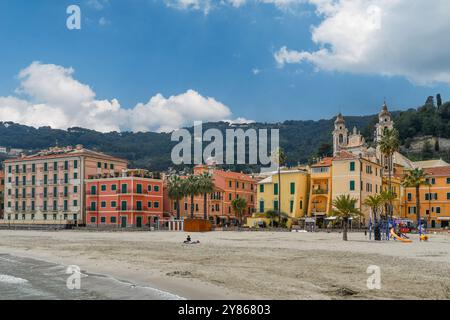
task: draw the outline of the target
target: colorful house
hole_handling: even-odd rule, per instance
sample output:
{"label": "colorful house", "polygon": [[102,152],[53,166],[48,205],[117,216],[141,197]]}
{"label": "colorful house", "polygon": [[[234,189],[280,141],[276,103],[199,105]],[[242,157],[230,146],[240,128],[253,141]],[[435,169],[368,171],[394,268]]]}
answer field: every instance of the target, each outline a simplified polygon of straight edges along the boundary
{"label": "colorful house", "polygon": [[349,195],[353,198],[357,199],[357,208],[365,215],[361,220],[362,224],[367,224],[369,220],[370,209],[362,203],[370,196],[376,195],[382,191],[382,168],[380,164],[373,162],[368,159],[361,157],[345,151],[341,151],[333,158],[332,167],[332,189],[333,201],[338,197],[344,195]]}
{"label": "colorful house", "polygon": [[[207,196],[206,204],[207,214],[213,225],[220,226],[228,224],[233,225],[237,224],[240,218],[233,210],[232,205],[232,200],[239,198],[246,198],[247,206],[243,213],[243,222],[255,212],[256,190],[256,181],[251,176],[241,173],[221,170],[211,166],[200,165],[194,168],[194,174],[199,175],[208,172],[213,178],[215,189],[213,193]],[[204,219],[204,199],[203,195],[199,195],[194,198],[194,218]],[[186,218],[190,217],[190,197],[186,197],[180,201],[180,213],[182,218]],[[164,212],[169,212],[172,216],[176,216],[176,202],[171,201],[166,202],[167,207]]]}
{"label": "colorful house", "polygon": [[143,170],[125,170],[115,176],[102,178],[93,178],[86,180],[86,210],[87,226],[91,227],[106,228],[150,228],[152,227],[158,229],[163,219],[163,181],[159,179],[153,179],[147,171]]}
{"label": "colorful house", "polygon": [[[257,214],[260,215],[265,213],[270,210],[277,211],[279,210],[287,215],[290,219],[297,219],[305,216],[307,212],[309,191],[309,173],[304,170],[296,170],[282,169],[280,173],[280,180],[277,172],[270,172],[267,177],[258,183],[257,194]],[[258,221],[261,217],[254,216],[255,219],[251,221],[253,224]]]}
{"label": "colorful house", "polygon": [[0,222],[4,224],[24,226],[37,225],[53,226],[82,225],[86,224],[85,215],[85,204],[84,199],[85,189],[85,180],[90,176],[100,176],[113,174],[127,168],[127,161],[98,152],[86,149],[81,144],[74,147],[56,147],[41,151],[37,154],[4,161],[5,173],[5,210],[4,219]]}

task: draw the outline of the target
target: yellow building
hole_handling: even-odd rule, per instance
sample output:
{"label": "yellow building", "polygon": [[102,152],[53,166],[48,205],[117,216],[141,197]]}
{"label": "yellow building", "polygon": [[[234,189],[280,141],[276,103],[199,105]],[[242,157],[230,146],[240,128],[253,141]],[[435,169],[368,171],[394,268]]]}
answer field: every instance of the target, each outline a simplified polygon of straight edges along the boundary
{"label": "yellow building", "polygon": [[309,175],[307,171],[301,170],[281,170],[281,183],[279,183],[277,172],[273,172],[266,178],[258,183],[257,198],[257,212],[261,214],[271,210],[277,211],[279,207],[282,212],[286,213],[291,218],[299,218],[305,216],[307,212],[309,189]]}
{"label": "yellow building", "polygon": [[[404,189],[402,186],[402,176],[395,174],[391,176],[391,191],[395,198],[392,202],[393,208],[393,213],[394,217],[401,217],[404,211],[404,203],[402,200],[404,197]],[[383,177],[383,184],[382,191],[388,191],[389,189],[389,177],[385,175]]]}
{"label": "yellow building", "polygon": [[353,198],[357,199],[357,208],[361,210],[364,216],[361,220],[362,223],[367,224],[369,218],[370,210],[367,206],[363,205],[364,201],[370,196],[376,195],[382,191],[382,169],[381,165],[364,158],[357,156],[352,153],[345,151],[341,151],[333,158],[332,167],[332,196],[333,200],[342,195],[349,195]]}
{"label": "yellow building", "polygon": [[317,163],[311,166],[310,179],[311,179],[310,186],[310,191],[308,209],[308,216],[313,217],[326,217],[330,213],[332,205],[332,162],[333,158],[329,157],[321,160]]}
{"label": "yellow building", "polygon": [[[450,225],[450,165],[440,167],[426,168],[424,170],[427,176],[428,184],[420,187],[420,210],[421,216],[425,224],[430,228],[448,228]],[[403,217],[416,221],[416,192],[415,188],[405,188],[405,194],[403,198],[404,204],[404,213]]]}

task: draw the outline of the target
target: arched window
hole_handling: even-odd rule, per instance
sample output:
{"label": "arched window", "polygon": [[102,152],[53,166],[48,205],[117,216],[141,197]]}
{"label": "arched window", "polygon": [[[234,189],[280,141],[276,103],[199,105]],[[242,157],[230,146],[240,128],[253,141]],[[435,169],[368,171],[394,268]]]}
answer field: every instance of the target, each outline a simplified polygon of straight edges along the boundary
{"label": "arched window", "polygon": [[339,143],[342,144],[344,139],[342,134],[340,134],[339,137]]}

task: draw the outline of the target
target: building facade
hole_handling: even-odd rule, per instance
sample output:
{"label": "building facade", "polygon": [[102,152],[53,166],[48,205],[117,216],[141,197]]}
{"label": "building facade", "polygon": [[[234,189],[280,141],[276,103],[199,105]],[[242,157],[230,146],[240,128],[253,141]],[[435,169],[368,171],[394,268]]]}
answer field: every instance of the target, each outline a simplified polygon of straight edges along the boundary
{"label": "building facade", "polygon": [[87,226],[93,227],[110,228],[153,228],[158,229],[163,219],[163,181],[159,179],[153,179],[145,171],[133,170],[126,170],[116,177],[112,177],[86,180],[86,220]]}
{"label": "building facade", "polygon": [[[244,198],[247,203],[247,208],[243,211],[243,215],[242,219],[244,224],[246,218],[250,216],[255,212],[256,194],[256,180],[250,176],[242,173],[221,170],[211,166],[200,165],[194,168],[194,174],[199,175],[207,172],[212,176],[215,188],[214,192],[207,196],[206,205],[207,210],[206,214],[211,223],[216,226],[231,225],[237,224],[240,218],[234,211],[232,207],[232,200],[239,198]],[[204,198],[201,194],[194,198],[194,218],[204,218]],[[186,197],[180,201],[180,214],[182,218],[189,218],[191,214],[191,208],[190,197]],[[176,202],[170,200],[165,202],[168,207],[164,210],[171,215],[176,217]],[[166,196],[168,199],[167,191]]]}
{"label": "building facade", "polygon": [[307,171],[299,170],[282,170],[280,173],[281,180],[279,182],[279,177],[277,172],[273,172],[266,178],[258,183],[257,194],[257,213],[264,213],[271,210],[276,211],[280,210],[282,212],[288,215],[289,218],[300,218],[305,216],[307,212],[309,189],[309,174]]}
{"label": "building facade", "polygon": [[[429,228],[450,228],[450,165],[431,168],[427,168],[423,169],[427,177],[427,185],[422,185],[419,190],[420,204],[420,209],[421,217],[425,225]],[[417,209],[416,206],[416,192],[415,188],[405,188],[403,200],[404,202],[404,212],[403,217],[415,221]]]}
{"label": "building facade", "polygon": [[310,191],[308,209],[308,216],[313,217],[325,217],[331,212],[333,196],[332,191],[332,166],[333,158],[329,157],[321,160],[311,166],[310,173],[311,184]]}
{"label": "building facade", "polygon": [[5,173],[5,211],[3,223],[22,225],[35,224],[53,225],[86,224],[85,215],[84,186],[85,180],[90,176],[99,176],[108,175],[127,168],[127,161],[86,149],[79,145],[74,148],[68,147],[63,148],[57,147],[42,151],[34,155],[4,161]]}

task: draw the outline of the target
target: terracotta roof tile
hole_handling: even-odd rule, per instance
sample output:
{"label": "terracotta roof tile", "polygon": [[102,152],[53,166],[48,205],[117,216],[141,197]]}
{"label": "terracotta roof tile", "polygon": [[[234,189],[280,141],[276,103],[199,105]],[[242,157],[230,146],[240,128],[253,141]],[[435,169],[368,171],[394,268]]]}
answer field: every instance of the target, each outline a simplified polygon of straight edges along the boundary
{"label": "terracotta roof tile", "polygon": [[424,170],[427,175],[436,176],[450,176],[450,166],[447,166],[443,167],[439,167],[424,169]]}

